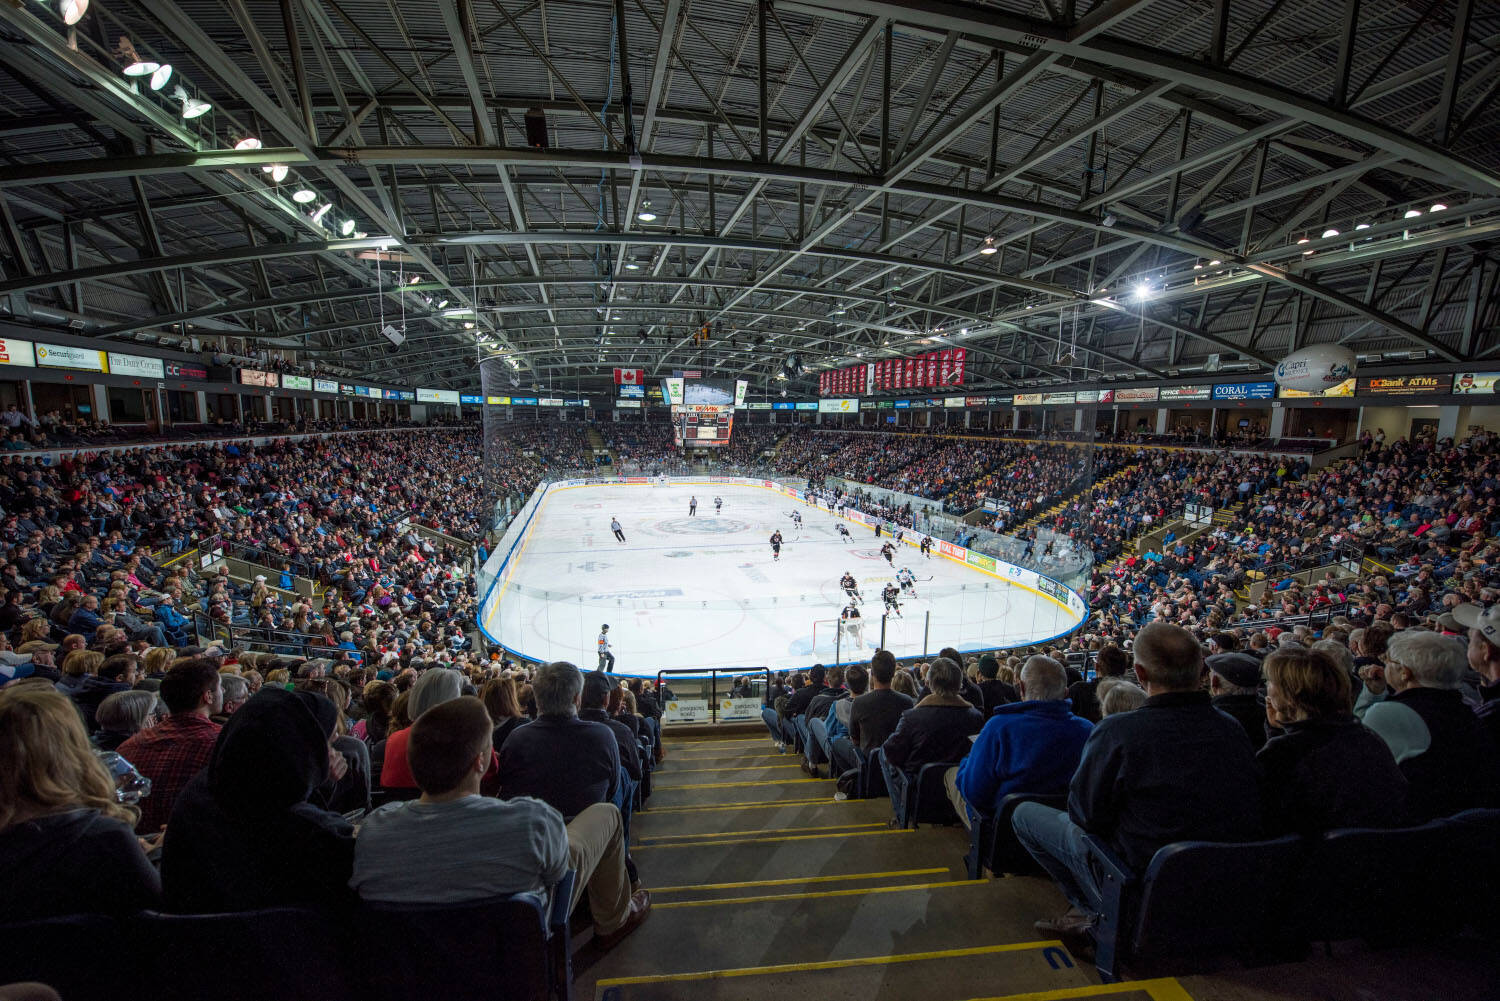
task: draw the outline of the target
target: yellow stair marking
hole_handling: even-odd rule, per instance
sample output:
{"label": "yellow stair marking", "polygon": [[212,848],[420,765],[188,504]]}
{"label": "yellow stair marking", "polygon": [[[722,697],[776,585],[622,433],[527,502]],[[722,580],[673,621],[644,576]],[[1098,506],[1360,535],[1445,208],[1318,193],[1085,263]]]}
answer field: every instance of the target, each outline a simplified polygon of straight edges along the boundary
{"label": "yellow stair marking", "polygon": [[706,839],[761,834],[771,834],[816,831],[865,829],[888,826],[884,820],[871,823],[842,824],[774,829],[764,829],[692,834],[662,835],[643,835],[641,844],[648,841],[655,843],[688,839]]}
{"label": "yellow stair marking", "polygon": [[913,829],[888,828],[883,830],[859,831],[847,833],[826,833],[759,839],[752,838],[721,841],[668,843],[635,846],[634,851],[684,847],[712,847],[728,845],[757,844],[771,844],[832,838],[848,838],[905,834],[913,833]]}
{"label": "yellow stair marking", "polygon": [[[664,974],[602,979],[597,982],[598,988],[651,983],[733,978],[750,976],[836,969],[851,967],[893,965],[902,963],[955,958],[1063,947],[1060,941],[1048,940],[897,955],[859,957],[844,959],[703,971],[692,973]],[[1116,989],[1123,985],[1105,985]]]}
{"label": "yellow stair marking", "polygon": [[681,908],[821,898],[831,898],[958,887],[974,887],[986,885],[987,881],[964,880],[870,888],[857,888],[823,891],[810,891],[802,893],[780,894],[687,901],[672,901],[653,905],[653,909]]}
{"label": "yellow stair marking", "polygon": [[778,879],[660,887],[653,887],[649,889],[653,896],[665,893],[704,890],[737,889],[766,886],[812,884],[865,879],[891,878],[895,877],[944,874],[951,871],[947,868],[930,868],[880,872]]}

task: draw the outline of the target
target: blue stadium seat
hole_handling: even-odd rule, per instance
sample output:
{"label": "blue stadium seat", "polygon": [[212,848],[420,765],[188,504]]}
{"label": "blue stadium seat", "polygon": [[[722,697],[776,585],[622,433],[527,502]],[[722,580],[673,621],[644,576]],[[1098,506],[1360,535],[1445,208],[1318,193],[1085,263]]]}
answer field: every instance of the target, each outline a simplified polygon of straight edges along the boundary
{"label": "blue stadium seat", "polygon": [[971,808],[978,816],[970,830],[970,849],[966,859],[966,869],[970,879],[982,879],[986,869],[998,876],[1009,874],[1036,874],[1043,871],[1016,837],[1011,822],[1015,809],[1023,802],[1036,802],[1060,810],[1066,809],[1067,794],[1046,794],[1013,793],[1002,798],[997,812],[992,816]]}
{"label": "blue stadium seat", "polygon": [[377,962],[369,964],[361,1001],[409,1001],[414,998],[486,998],[495,1001],[568,1001],[571,997],[571,961],[569,949],[569,905],[575,878],[571,871],[553,888],[550,905],[545,894],[527,893],[461,904],[365,904],[361,906],[360,934],[367,942],[380,943]]}
{"label": "blue stadium seat", "polygon": [[1284,948],[1290,900],[1300,882],[1308,850],[1297,835],[1251,843],[1178,842],[1159,848],[1143,875],[1134,874],[1098,837],[1086,835],[1091,861],[1102,892],[1101,913],[1095,929],[1097,968],[1105,982],[1120,980],[1122,967],[1129,965],[1132,976],[1147,976],[1164,961],[1170,961],[1172,974],[1183,973],[1192,957],[1232,954],[1251,961]]}

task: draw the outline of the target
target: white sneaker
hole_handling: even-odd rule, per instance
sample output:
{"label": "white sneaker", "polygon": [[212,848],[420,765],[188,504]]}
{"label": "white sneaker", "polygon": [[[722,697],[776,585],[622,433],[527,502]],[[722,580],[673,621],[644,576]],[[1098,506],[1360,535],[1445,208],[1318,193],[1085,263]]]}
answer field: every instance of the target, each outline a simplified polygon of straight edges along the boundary
{"label": "white sneaker", "polygon": [[848,800],[848,795],[841,791],[839,791],[834,794],[833,799],[836,802],[842,802]]}

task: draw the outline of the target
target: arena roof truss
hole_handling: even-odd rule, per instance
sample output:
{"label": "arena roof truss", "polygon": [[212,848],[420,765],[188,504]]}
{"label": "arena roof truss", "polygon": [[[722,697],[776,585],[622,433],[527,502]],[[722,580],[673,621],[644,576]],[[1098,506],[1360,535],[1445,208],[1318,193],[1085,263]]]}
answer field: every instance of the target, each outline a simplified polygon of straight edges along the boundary
{"label": "arena roof truss", "polygon": [[[1003,0],[987,3],[752,0],[97,0],[70,26],[57,2],[0,4],[0,306],[17,325],[69,326],[110,342],[222,337],[233,351],[283,350],[328,370],[431,386],[476,387],[476,359],[503,354],[526,386],[600,388],[616,366],[748,376],[762,389],[810,390],[817,371],[949,345],[969,348],[973,383],[999,386],[1262,371],[1299,346],[1340,341],[1369,359],[1480,363],[1500,353],[1500,263],[1491,250],[1500,222],[1500,9],[1466,0]],[[386,324],[406,328],[399,350],[380,334]]]}

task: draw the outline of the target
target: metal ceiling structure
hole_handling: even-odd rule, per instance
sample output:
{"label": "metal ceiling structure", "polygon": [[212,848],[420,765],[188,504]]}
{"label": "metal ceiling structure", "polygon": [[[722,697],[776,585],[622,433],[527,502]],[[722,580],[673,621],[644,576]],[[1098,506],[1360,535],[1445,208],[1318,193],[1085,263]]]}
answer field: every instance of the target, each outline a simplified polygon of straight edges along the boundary
{"label": "metal ceiling structure", "polygon": [[[616,367],[695,368],[805,391],[818,370],[948,345],[968,347],[973,381],[1000,386],[1265,369],[1298,346],[1339,341],[1372,358],[1480,363],[1500,352],[1500,101],[1500,7],[1467,0],[1012,0],[975,4],[889,0],[94,0],[71,26],[64,0],[12,0],[0,5],[0,301],[13,323],[71,324],[100,338],[170,342],[217,336],[242,351],[279,350],[326,369],[426,386],[476,387],[476,358],[504,354],[522,385],[598,388]],[[166,74],[124,76],[129,63],[171,65]],[[395,350],[379,331],[403,325],[407,341]]]}

